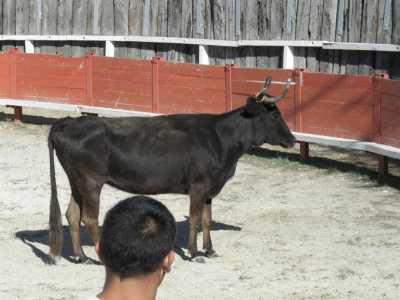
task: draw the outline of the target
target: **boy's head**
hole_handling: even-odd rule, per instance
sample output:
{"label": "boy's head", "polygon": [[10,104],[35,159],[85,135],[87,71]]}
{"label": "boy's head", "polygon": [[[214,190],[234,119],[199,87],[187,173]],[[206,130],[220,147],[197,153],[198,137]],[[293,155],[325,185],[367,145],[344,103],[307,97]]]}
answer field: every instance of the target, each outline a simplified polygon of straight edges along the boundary
{"label": "boy's head", "polygon": [[101,259],[105,265],[108,271],[117,275],[122,279],[152,273],[161,267],[168,272],[173,260],[173,250],[176,234],[176,224],[174,218],[167,208],[160,202],[151,198],[143,196],[136,196],[124,200],[120,202],[108,211],[104,220],[101,238],[98,250]]}

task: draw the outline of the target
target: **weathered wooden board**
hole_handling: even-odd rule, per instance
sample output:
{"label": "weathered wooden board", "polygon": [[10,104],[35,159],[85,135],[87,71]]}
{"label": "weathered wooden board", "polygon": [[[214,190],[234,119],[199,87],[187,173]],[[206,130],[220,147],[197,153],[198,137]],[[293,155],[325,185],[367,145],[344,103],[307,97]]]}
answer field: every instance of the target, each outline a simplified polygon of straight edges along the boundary
{"label": "weathered wooden board", "polygon": [[[80,0],[75,0],[73,1],[72,24],[72,34],[79,35],[86,34],[87,27],[88,1]],[[84,56],[86,53],[86,44],[79,42],[73,42],[71,51],[73,56]]]}
{"label": "weathered wooden board", "polygon": [[[57,34],[57,23],[58,9],[59,3],[58,5],[58,0],[42,0],[42,5],[41,34],[49,35],[52,34]],[[47,54],[56,54],[57,50],[55,42],[48,41],[44,42],[37,43],[41,48],[40,52]]]}

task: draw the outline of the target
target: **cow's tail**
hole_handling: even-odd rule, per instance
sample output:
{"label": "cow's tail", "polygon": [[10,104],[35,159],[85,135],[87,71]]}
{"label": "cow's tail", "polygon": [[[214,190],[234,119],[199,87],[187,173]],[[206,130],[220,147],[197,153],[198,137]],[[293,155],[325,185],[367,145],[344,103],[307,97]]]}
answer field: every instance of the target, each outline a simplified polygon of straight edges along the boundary
{"label": "cow's tail", "polygon": [[57,195],[57,190],[55,173],[54,154],[54,126],[52,126],[49,133],[48,142],[50,165],[50,172],[51,194],[50,206],[49,223],[49,244],[50,248],[49,255],[49,263],[56,263],[56,259],[60,256],[61,251],[63,242],[63,232],[61,214],[60,207]]}

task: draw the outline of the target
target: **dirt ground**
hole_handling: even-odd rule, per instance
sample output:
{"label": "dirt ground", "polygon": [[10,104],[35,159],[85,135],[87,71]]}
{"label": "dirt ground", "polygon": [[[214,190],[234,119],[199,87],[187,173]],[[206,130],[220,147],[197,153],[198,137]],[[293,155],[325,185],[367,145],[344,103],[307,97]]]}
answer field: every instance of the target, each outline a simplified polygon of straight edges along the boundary
{"label": "dirt ground", "polygon": [[[213,243],[220,257],[191,263],[178,255],[173,269],[159,290],[158,299],[400,299],[400,167],[391,161],[391,175],[386,184],[378,184],[375,171],[376,161],[372,155],[359,152],[351,152],[312,145],[311,160],[306,164],[299,162],[298,149],[287,151],[277,148],[256,149],[240,160],[235,177],[228,183],[213,203],[214,223],[212,233]],[[103,267],[98,265],[79,265],[67,260],[72,251],[66,219],[63,218],[65,241],[62,261],[56,266],[49,266],[44,263],[48,251],[47,230],[50,194],[48,153],[46,140],[50,118],[27,117],[28,123],[19,124],[9,121],[9,110],[0,110],[0,299],[78,299],[100,291],[104,277]],[[188,197],[179,195],[156,195],[174,214],[178,223],[178,246],[185,251],[188,209]],[[107,186],[102,193],[100,221],[108,209],[128,195]],[[56,171],[61,210],[66,211],[70,192],[65,174],[58,163]],[[92,257],[96,255],[83,228],[84,251]],[[28,110],[27,113],[60,118],[61,113]]]}

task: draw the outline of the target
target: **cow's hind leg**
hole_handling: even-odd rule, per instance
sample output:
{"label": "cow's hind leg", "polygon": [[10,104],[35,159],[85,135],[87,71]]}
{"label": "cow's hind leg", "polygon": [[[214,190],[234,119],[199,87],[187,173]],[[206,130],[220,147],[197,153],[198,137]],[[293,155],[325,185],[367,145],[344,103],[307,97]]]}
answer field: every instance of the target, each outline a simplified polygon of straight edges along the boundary
{"label": "cow's hind leg", "polygon": [[87,260],[87,258],[83,251],[81,246],[80,235],[81,210],[81,203],[76,200],[80,201],[80,197],[76,194],[71,196],[66,215],[67,221],[68,219],[70,233],[72,242],[74,257],[77,262],[83,262]]}
{"label": "cow's hind leg", "polygon": [[210,232],[212,220],[212,200],[211,198],[206,200],[205,204],[203,205],[202,218],[203,241],[203,248],[206,252],[206,256],[211,257],[216,257],[218,256],[214,249],[213,249]]}
{"label": "cow's hind leg", "polygon": [[201,216],[203,203],[202,199],[194,195],[191,195],[190,200],[190,207],[189,226],[188,249],[189,252],[192,258],[196,257],[198,255],[197,242],[197,228],[199,224]]}
{"label": "cow's hind leg", "polygon": [[83,203],[82,212],[82,221],[95,246],[99,241],[100,237],[98,221],[99,213],[99,203],[100,189],[95,190],[84,196],[85,198]]}

